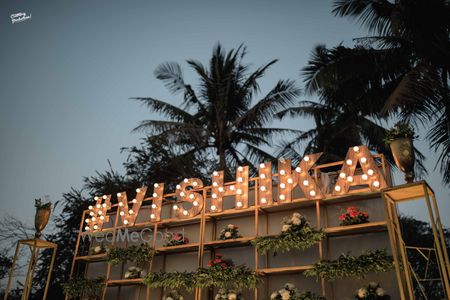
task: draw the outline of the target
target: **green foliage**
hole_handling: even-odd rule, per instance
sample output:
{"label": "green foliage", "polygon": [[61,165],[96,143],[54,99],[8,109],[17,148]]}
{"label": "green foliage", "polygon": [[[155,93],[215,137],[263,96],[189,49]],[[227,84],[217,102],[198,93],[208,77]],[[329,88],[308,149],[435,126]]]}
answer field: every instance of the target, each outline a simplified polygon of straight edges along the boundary
{"label": "green foliage", "polygon": [[388,145],[393,141],[397,139],[404,138],[409,138],[413,139],[417,137],[414,130],[413,129],[408,123],[402,122],[397,122],[393,127],[386,131],[385,137],[384,140],[387,145]]}
{"label": "green foliage", "polygon": [[136,263],[139,265],[143,264],[151,260],[155,254],[155,250],[147,244],[143,244],[139,245],[133,245],[127,248],[123,248],[115,247],[117,248],[112,248],[107,251],[108,255],[107,262],[115,265],[121,263],[126,263],[127,261],[131,261]]}
{"label": "green foliage", "polygon": [[9,270],[12,266],[12,260],[5,254],[7,253],[0,252],[0,280],[4,278],[8,273]]}
{"label": "green foliage", "polygon": [[371,272],[379,273],[388,271],[393,268],[392,257],[388,256],[385,249],[379,249],[371,251],[373,250],[366,251],[358,257],[352,256],[348,254],[341,254],[337,260],[331,260],[333,261],[326,260],[320,261],[314,264],[313,268],[304,272],[307,277],[325,278],[330,281],[333,281],[337,279],[349,277],[362,278],[367,274]]}
{"label": "green foliage", "polygon": [[325,236],[325,233],[321,230],[317,230],[312,228],[307,220],[303,216],[298,213],[294,213],[290,219],[285,219],[283,223],[282,233],[276,236],[258,237],[252,243],[256,248],[259,253],[266,253],[266,251],[273,251],[275,254],[278,250],[284,252],[294,249],[303,250],[311,247],[322,240]]}
{"label": "green foliage", "polygon": [[152,272],[147,275],[143,280],[144,284],[145,284],[152,288],[158,288],[181,289],[185,289],[191,292],[195,287],[195,272],[165,272]]}
{"label": "green foliage", "polygon": [[88,299],[90,300],[99,299],[100,295],[105,283],[104,282],[105,278],[99,277],[94,279],[75,277],[63,284],[63,289],[64,293],[68,295],[69,299],[80,297],[85,297],[82,299]]}

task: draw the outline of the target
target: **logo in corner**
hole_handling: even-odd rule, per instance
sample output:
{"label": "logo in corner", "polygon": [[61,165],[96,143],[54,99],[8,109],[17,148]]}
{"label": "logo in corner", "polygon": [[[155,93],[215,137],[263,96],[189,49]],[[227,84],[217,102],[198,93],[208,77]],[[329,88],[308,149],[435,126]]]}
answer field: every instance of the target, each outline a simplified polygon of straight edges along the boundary
{"label": "logo in corner", "polygon": [[27,14],[23,12],[18,12],[20,13],[15,13],[10,15],[12,24],[25,21],[31,18],[32,17],[31,14],[27,15]]}

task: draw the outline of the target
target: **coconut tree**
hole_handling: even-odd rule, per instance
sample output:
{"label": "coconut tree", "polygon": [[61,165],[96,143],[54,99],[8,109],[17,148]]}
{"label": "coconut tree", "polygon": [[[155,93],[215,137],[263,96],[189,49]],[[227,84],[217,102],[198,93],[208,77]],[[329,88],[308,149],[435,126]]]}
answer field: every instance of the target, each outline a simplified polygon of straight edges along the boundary
{"label": "coconut tree", "polygon": [[145,104],[151,112],[158,113],[162,119],[142,121],[134,130],[143,130],[152,136],[163,135],[169,137],[174,144],[188,152],[202,155],[216,162],[216,166],[230,174],[232,168],[240,164],[248,164],[252,166],[259,161],[274,158],[266,149],[272,146],[273,138],[294,132],[288,129],[268,127],[275,113],[290,106],[299,94],[299,90],[291,80],[281,80],[264,96],[258,101],[253,100],[260,91],[258,81],[277,60],[273,60],[249,73],[249,65],[242,63],[247,50],[241,45],[238,49],[227,52],[218,44],[213,51],[208,67],[195,60],[187,60],[187,64],[194,70],[199,79],[199,87],[195,92],[190,84],[185,83],[180,65],[172,62],[164,63],[157,67],[154,73],[157,78],[163,81],[168,89],[174,94],[183,93],[183,100],[179,106],[150,97],[137,97],[133,98]]}
{"label": "coconut tree", "polygon": [[[439,153],[438,159],[444,182],[450,184],[450,98],[449,81],[450,59],[450,5],[448,0],[341,0],[335,1],[333,11],[336,15],[355,19],[368,29],[371,36],[357,39],[359,47],[349,50],[349,55],[340,58],[312,76],[310,88],[315,91],[331,73],[339,73],[341,77],[360,77],[361,85],[365,87],[370,95],[378,97],[384,104],[378,109],[386,117],[404,118],[418,125],[422,125],[429,129],[427,137],[433,149]],[[374,97],[362,99],[371,109]]]}

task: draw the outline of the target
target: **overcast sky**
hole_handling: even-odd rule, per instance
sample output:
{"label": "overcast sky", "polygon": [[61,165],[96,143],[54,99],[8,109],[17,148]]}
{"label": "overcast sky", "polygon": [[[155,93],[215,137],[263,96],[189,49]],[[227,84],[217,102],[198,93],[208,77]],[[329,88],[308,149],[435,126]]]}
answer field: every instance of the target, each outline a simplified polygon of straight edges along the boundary
{"label": "overcast sky", "polygon": [[[270,69],[261,82],[262,95],[274,86],[278,79],[294,79],[302,86],[299,70],[305,65],[314,46],[323,43],[331,47],[341,42],[352,46],[352,38],[363,36],[366,31],[350,20],[334,17],[331,13],[332,1],[311,1],[236,0],[219,1],[169,0],[159,1],[75,0],[33,1],[5,0],[0,2],[0,135],[1,139],[0,156],[0,216],[13,215],[31,223],[34,212],[34,198],[49,195],[53,201],[60,199],[63,192],[82,187],[82,178],[108,168],[107,159],[111,160],[114,169],[121,170],[125,155],[120,153],[120,147],[137,145],[142,134],[130,133],[140,120],[154,117],[143,107],[127,98],[135,96],[152,96],[179,105],[181,98],[171,95],[153,75],[153,71],[161,62],[174,61],[182,63],[187,81],[195,83],[195,78],[184,62],[189,57],[206,63],[215,44],[220,41],[227,50],[245,42],[248,48],[247,61],[256,67],[275,58],[281,60]],[[430,152],[428,143],[422,138],[417,143],[426,156],[430,175],[427,179],[438,195],[444,223],[450,225],[447,214],[450,210],[449,190],[442,186],[439,174],[433,171],[437,155]],[[311,128],[313,121],[296,119],[283,125],[304,130]],[[12,24],[10,14],[23,12],[32,17],[22,22]],[[421,213],[419,208],[409,208],[408,213]],[[396,183],[403,183],[402,176],[396,175]]]}

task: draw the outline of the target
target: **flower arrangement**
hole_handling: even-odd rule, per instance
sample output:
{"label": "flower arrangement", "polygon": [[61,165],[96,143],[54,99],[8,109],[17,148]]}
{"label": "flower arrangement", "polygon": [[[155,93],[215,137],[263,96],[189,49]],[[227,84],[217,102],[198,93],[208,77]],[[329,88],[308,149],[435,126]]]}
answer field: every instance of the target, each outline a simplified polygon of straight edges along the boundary
{"label": "flower arrangement", "polygon": [[163,300],[184,300],[184,297],[181,295],[175,290],[172,290],[168,292],[163,296]]}
{"label": "flower arrangement", "polygon": [[412,127],[408,124],[400,121],[396,123],[393,127],[386,131],[384,141],[386,145],[388,145],[394,140],[402,138],[409,138],[413,139],[417,138],[417,136],[414,131]]}
{"label": "flower arrangement", "polygon": [[234,266],[234,264],[231,259],[224,260],[222,259],[223,255],[219,254],[216,254],[214,259],[209,261],[208,262],[208,267],[210,267],[222,269],[228,268]]}
{"label": "flower arrangement", "polygon": [[324,299],[323,297],[315,295],[314,293],[307,291],[305,291],[299,292],[294,285],[290,283],[286,283],[284,287],[281,289],[272,293],[270,297],[271,300],[320,300]]}
{"label": "flower arrangement", "polygon": [[345,212],[340,215],[339,218],[340,222],[340,226],[345,226],[359,224],[365,223],[369,222],[369,216],[367,212],[362,212],[359,208],[355,207],[348,207]]}
{"label": "flower arrangement", "polygon": [[380,284],[375,282],[370,282],[367,287],[363,287],[355,291],[355,297],[356,299],[377,300],[390,300],[390,297],[385,290],[381,288]]}
{"label": "flower arrangement", "polygon": [[100,295],[105,283],[104,284],[105,279],[102,277],[92,279],[88,278],[74,277],[62,285],[64,293],[68,296],[68,299],[72,299],[84,297],[82,298],[88,300],[93,300],[100,299]]}
{"label": "flower arrangement", "polygon": [[232,224],[228,224],[221,232],[219,238],[220,240],[224,240],[240,238],[241,236],[238,231],[238,227],[237,226]]}
{"label": "flower arrangement", "polygon": [[181,233],[175,233],[175,234],[168,232],[165,236],[165,241],[164,246],[166,247],[173,246],[177,246],[187,244],[189,243],[189,239],[186,237]]}
{"label": "flower arrangement", "polygon": [[311,227],[310,223],[306,219],[306,218],[299,213],[294,213],[290,218],[286,218],[283,220],[282,231],[279,235],[267,237],[259,237],[252,242],[255,246],[258,252],[263,253],[267,251],[272,251],[276,254],[277,251],[288,251],[292,249],[298,249],[303,250],[311,247],[322,240],[325,236],[325,233],[321,230],[317,230]]}
{"label": "flower arrangement", "polygon": [[153,248],[147,244],[143,244],[139,245],[133,245],[127,248],[119,248],[119,247],[107,249],[107,253],[108,255],[107,259],[108,263],[115,265],[121,263],[125,263],[129,261],[135,262],[136,264],[141,265],[151,260],[154,256],[155,252]]}
{"label": "flower arrangement", "polygon": [[239,293],[235,290],[229,289],[219,289],[217,294],[215,295],[214,299],[217,300],[244,300],[241,293]]}
{"label": "flower arrangement", "polygon": [[146,271],[141,269],[141,268],[133,266],[132,266],[128,268],[127,272],[125,272],[124,277],[126,279],[132,279],[141,278],[147,275]]}
{"label": "flower arrangement", "polygon": [[107,252],[107,247],[102,243],[98,245],[92,245],[89,249],[89,255],[97,255],[102,254]]}
{"label": "flower arrangement", "polygon": [[352,256],[348,254],[341,254],[337,260],[323,260],[314,264],[313,268],[305,271],[304,275],[308,277],[326,278],[331,281],[342,278],[349,277],[364,278],[365,275],[371,272],[379,273],[390,271],[393,267],[392,257],[388,256],[385,249],[378,249],[376,250],[372,250],[366,251],[359,256]]}

